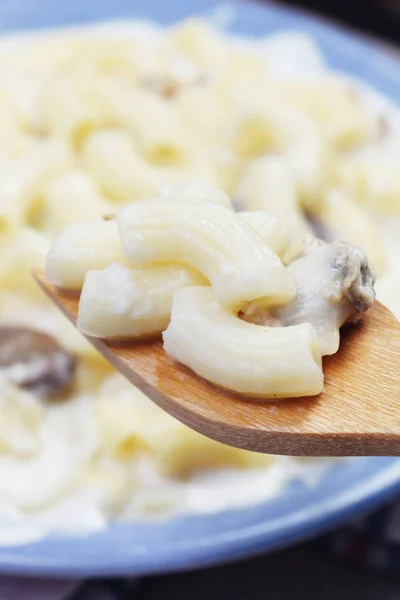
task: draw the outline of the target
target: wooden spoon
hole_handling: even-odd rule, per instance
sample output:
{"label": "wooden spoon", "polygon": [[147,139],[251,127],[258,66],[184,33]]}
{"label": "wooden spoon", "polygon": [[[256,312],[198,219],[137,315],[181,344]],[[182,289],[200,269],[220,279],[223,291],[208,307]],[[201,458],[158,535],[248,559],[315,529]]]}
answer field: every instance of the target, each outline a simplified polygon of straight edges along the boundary
{"label": "wooden spoon", "polygon": [[[343,332],[340,350],[337,354],[324,360],[325,388],[319,396],[282,400],[275,402],[253,402],[209,384],[181,365],[171,360],[164,351],[161,340],[131,345],[117,345],[94,338],[87,338],[101,354],[132,383],[163,409],[190,427],[209,437],[229,445],[259,452],[304,456],[395,455],[400,455],[400,324],[388,309],[376,302],[359,323]],[[79,299],[61,291],[49,284],[41,274],[35,274],[36,280],[48,296],[75,325],[77,316]]]}

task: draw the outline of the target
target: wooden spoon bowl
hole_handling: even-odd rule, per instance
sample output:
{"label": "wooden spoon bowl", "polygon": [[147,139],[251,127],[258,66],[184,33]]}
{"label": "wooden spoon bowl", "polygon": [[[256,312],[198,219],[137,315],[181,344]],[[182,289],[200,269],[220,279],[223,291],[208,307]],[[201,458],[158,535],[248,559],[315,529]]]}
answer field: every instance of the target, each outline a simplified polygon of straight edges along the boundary
{"label": "wooden spoon bowl", "polygon": [[[190,427],[211,438],[232,446],[259,452],[300,456],[400,455],[400,324],[388,309],[376,302],[359,323],[343,332],[339,353],[324,359],[325,390],[317,396],[268,402],[257,402],[245,399],[206,382],[183,366],[170,359],[164,351],[161,340],[129,345],[118,345],[94,338],[87,338],[102,355],[133,384],[163,409]],[[79,299],[59,290],[47,282],[42,274],[35,273],[36,280],[49,297],[75,325],[78,311]]]}

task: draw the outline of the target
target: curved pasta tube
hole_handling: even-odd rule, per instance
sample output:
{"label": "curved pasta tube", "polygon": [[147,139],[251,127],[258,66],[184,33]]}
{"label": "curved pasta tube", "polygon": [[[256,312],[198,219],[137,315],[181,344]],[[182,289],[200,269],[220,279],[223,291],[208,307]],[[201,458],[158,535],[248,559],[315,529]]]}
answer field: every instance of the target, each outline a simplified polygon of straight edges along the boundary
{"label": "curved pasta tube", "polygon": [[229,196],[212,184],[202,181],[191,181],[191,182],[175,185],[161,187],[160,192],[160,196],[175,201],[181,200],[187,202],[203,202],[222,206],[232,211],[235,211]]}
{"label": "curved pasta tube", "polygon": [[37,124],[39,131],[47,135],[52,135],[66,138],[75,148],[79,148],[82,142],[88,134],[95,129],[109,125],[107,116],[96,103],[96,87],[99,81],[90,74],[88,79],[88,73],[83,77],[76,73],[62,73],[51,79],[39,97],[37,115]]}
{"label": "curved pasta tube", "polygon": [[262,211],[239,211],[238,215],[254,228],[268,247],[277,254],[284,264],[287,264],[303,251],[304,247],[304,241],[298,236],[293,236],[290,230],[283,221]]}
{"label": "curved pasta tube", "polygon": [[210,282],[219,300],[223,303],[236,305],[250,299],[267,297],[266,301],[273,303],[284,302],[293,297],[294,291],[293,285],[278,257],[266,246],[253,228],[237,215],[221,206],[198,203],[184,203],[180,201],[142,200],[126,206],[119,210],[117,217],[123,251],[134,267],[144,267],[158,262],[180,261],[197,268]]}
{"label": "curved pasta tube", "polygon": [[368,155],[344,155],[337,158],[333,176],[334,184],[338,187],[343,189],[354,199],[376,209],[380,212],[395,214],[400,214],[400,172],[398,166],[398,157],[400,153],[400,147],[398,145],[388,152],[380,150],[378,145],[377,150]]}
{"label": "curved pasta tube", "polygon": [[[28,460],[22,460],[14,461],[11,478],[2,477],[0,481],[0,492],[14,506],[21,510],[38,510],[45,506],[50,506],[59,499],[66,490],[72,490],[76,484],[78,472],[94,455],[97,444],[84,442],[93,439],[93,420],[92,415],[93,405],[84,398],[76,398],[74,402],[61,402],[54,406],[52,411],[47,411],[46,418],[42,419],[38,437],[38,451]],[[52,466],[57,463],[57,469],[53,473]],[[27,494],[27,482],[30,482],[29,489],[29,494]],[[36,484],[40,481],[41,485]]]}
{"label": "curved pasta tube", "polygon": [[[217,85],[205,85],[191,86],[184,89],[173,100],[178,110],[186,131],[196,146],[200,150],[199,154],[212,169],[212,181],[232,196],[237,186],[242,164],[242,158],[235,153],[234,142],[235,121],[229,96],[221,87]],[[202,149],[207,149],[203,154]]]}
{"label": "curved pasta tube", "polygon": [[153,173],[148,164],[140,158],[135,150],[132,140],[128,133],[122,130],[110,129],[96,132],[91,134],[84,143],[82,151],[83,164],[93,179],[105,195],[114,200],[131,201],[147,194],[155,192],[157,184],[152,178]]}
{"label": "curved pasta tube", "polygon": [[49,282],[61,288],[77,291],[82,288],[87,271],[107,268],[113,262],[127,263],[122,251],[116,221],[99,220],[80,222],[68,225],[54,241],[47,256],[46,265],[46,277]]}
{"label": "curved pasta tube", "polygon": [[83,171],[75,170],[60,175],[50,180],[44,187],[41,195],[44,206],[44,213],[43,224],[46,229],[52,232],[60,230],[68,224],[72,222],[81,221],[93,218],[99,218],[103,215],[113,211],[114,206],[99,194],[90,178]]}
{"label": "curved pasta tube", "polygon": [[281,328],[258,326],[241,320],[220,305],[209,288],[192,287],[177,291],[174,295],[170,324],[163,335],[165,351],[173,358],[192,369],[195,373],[217,385],[247,395],[268,399],[314,395],[320,393],[323,388],[323,378],[321,354],[318,338],[312,326],[307,323],[291,327]]}
{"label": "curved pasta tube", "polygon": [[207,280],[195,269],[178,264],[138,271],[131,270],[115,262],[102,271],[89,271],[86,275],[80,299],[77,327],[83,334],[110,339],[124,339],[144,337],[159,333],[165,329],[169,322],[173,295],[176,290],[188,286],[208,284]]}
{"label": "curved pasta tube", "polygon": [[308,231],[308,225],[298,204],[294,180],[290,168],[285,159],[278,157],[264,157],[251,162],[245,172],[239,187],[239,194],[244,203],[247,210],[254,211],[263,211],[284,221],[293,231],[298,231],[303,234]]}
{"label": "curved pasta tube", "polygon": [[126,89],[117,89],[109,90],[105,97],[107,109],[110,113],[110,121],[116,125],[126,128],[133,136],[140,155],[151,164],[158,166],[187,165],[194,157],[196,148],[186,131],[182,120],[175,104],[143,88],[138,87],[134,88],[130,87]]}
{"label": "curved pasta tube", "polygon": [[71,168],[72,158],[67,145],[61,140],[48,140],[33,144],[25,154],[19,158],[8,160],[2,165],[2,175],[0,181],[0,230],[13,232],[26,222],[29,213],[33,213],[36,205],[40,205],[40,192],[42,187],[49,178],[67,169]]}
{"label": "curved pasta tube", "polygon": [[201,19],[192,18],[178,24],[169,31],[168,38],[169,43],[198,67],[209,69],[213,71],[223,71],[227,63],[231,51],[226,39],[218,33],[216,29]]}
{"label": "curved pasta tube", "polygon": [[289,262],[298,255],[302,248],[304,235],[309,231],[309,227],[297,201],[297,195],[292,174],[288,165],[284,159],[276,157],[265,157],[253,161],[247,169],[239,187],[239,195],[248,211],[262,211],[284,223],[290,233],[291,241],[283,258],[284,262]]}
{"label": "curved pasta tube", "polygon": [[206,169],[196,165],[183,167],[163,168],[150,164],[141,157],[134,145],[132,137],[125,130],[109,129],[92,133],[87,139],[83,147],[82,156],[85,167],[101,191],[112,200],[119,201],[132,201],[155,194],[160,186],[191,179],[210,179]]}
{"label": "curved pasta tube", "polygon": [[28,296],[36,298],[38,297],[42,298],[43,294],[39,287],[36,283],[32,276],[32,269],[43,268],[47,253],[50,247],[50,242],[35,229],[28,227],[24,227],[18,233],[11,243],[2,250],[2,259],[0,265],[0,289],[10,291],[22,291]]}
{"label": "curved pasta tube", "polygon": [[217,86],[204,86],[200,87],[189,87],[181,91],[174,101],[181,116],[182,121],[190,134],[195,140],[197,144],[208,144],[207,152],[217,145],[232,145],[233,139],[233,128],[234,122],[232,118],[232,107],[229,102],[227,95]]}
{"label": "curved pasta tube", "polygon": [[286,101],[292,103],[302,109],[320,124],[328,139],[338,149],[347,149],[366,142],[374,135],[374,123],[359,96],[355,91],[353,84],[336,76],[326,76],[312,79],[288,79],[281,81],[274,86],[274,91]]}
{"label": "curved pasta tube", "polygon": [[325,183],[327,172],[328,149],[326,141],[317,126],[308,115],[294,106],[285,103],[280,99],[276,99],[269,94],[266,96],[262,95],[262,104],[259,102],[242,111],[238,117],[238,133],[236,145],[239,152],[246,157],[256,157],[272,150],[283,152],[293,174],[301,202],[308,207],[318,206]]}
{"label": "curved pasta tube", "polygon": [[115,378],[108,381],[100,392],[95,403],[95,413],[103,444],[109,454],[121,460],[132,457],[139,451],[145,451],[149,453],[158,471],[167,477],[185,478],[202,469],[229,467],[240,468],[265,466],[271,463],[271,456],[263,454],[245,451],[217,442],[191,429],[161,410],[139,390],[130,384],[120,381]]}
{"label": "curved pasta tube", "polygon": [[68,58],[66,62],[63,66],[68,68],[68,72],[73,73],[87,73],[88,69],[100,77],[106,77],[110,75],[131,83],[136,83],[138,78],[138,73],[136,67],[136,60],[137,41],[134,35],[127,38],[117,36],[116,38],[108,37],[106,44],[102,38],[91,37],[88,30],[84,36],[78,37],[68,43],[69,47]]}

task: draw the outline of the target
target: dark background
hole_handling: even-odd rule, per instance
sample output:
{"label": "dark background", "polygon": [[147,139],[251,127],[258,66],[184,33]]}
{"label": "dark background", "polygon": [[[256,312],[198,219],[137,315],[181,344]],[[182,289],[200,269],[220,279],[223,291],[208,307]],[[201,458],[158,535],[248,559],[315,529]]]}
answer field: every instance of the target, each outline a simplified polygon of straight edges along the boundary
{"label": "dark background", "polygon": [[285,0],[286,4],[309,9],[315,12],[337,20],[352,27],[377,36],[400,45],[400,0]]}

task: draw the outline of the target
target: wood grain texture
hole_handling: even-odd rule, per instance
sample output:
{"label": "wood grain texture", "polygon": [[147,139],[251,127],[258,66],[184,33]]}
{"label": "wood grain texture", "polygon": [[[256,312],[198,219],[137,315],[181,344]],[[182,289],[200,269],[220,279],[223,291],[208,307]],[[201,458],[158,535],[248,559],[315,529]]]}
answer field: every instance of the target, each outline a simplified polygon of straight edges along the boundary
{"label": "wood grain texture", "polygon": [[[265,403],[246,400],[212,385],[201,379],[184,367],[171,360],[165,353],[160,340],[132,345],[116,345],[94,338],[87,338],[112,365],[163,409],[190,427],[214,439],[233,446],[259,452],[303,456],[400,455],[400,325],[391,312],[379,303],[375,304],[360,322],[343,332],[340,350],[337,354],[324,360],[325,390],[316,397],[289,399]],[[79,299],[58,290],[46,282],[42,274],[35,274],[36,280],[50,298],[75,325]]]}

